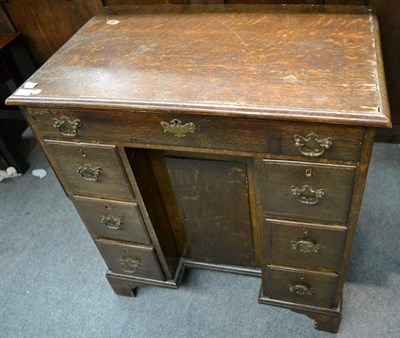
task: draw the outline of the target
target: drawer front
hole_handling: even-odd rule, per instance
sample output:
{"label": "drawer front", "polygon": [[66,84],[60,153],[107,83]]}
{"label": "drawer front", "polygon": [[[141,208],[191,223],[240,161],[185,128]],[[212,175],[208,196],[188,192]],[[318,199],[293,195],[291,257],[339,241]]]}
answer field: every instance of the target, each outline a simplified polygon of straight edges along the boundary
{"label": "drawer front", "polygon": [[111,271],[115,273],[131,276],[164,281],[165,279],[155,254],[153,248],[131,245],[100,239],[96,243],[106,263]]}
{"label": "drawer front", "polygon": [[353,188],[353,184],[355,173],[355,168],[347,166],[309,165],[311,163],[284,161],[263,160],[261,195],[263,211],[268,215],[268,218],[280,218],[306,221],[311,220],[329,222],[340,224],[346,224],[350,208]]}
{"label": "drawer front", "polygon": [[43,137],[61,140],[100,140],[111,143],[138,144],[165,146],[175,146],[229,150],[287,156],[308,160],[323,159],[345,161],[358,161],[360,154],[363,128],[331,125],[282,122],[263,120],[196,116],[138,112],[98,111],[88,111],[31,109],[30,113],[35,130]]}
{"label": "drawer front", "polygon": [[46,144],[52,159],[58,168],[58,172],[64,183],[65,188],[74,194],[79,195],[90,195],[107,198],[113,198],[132,199],[132,193],[116,151],[115,147],[111,146],[94,146],[87,144],[65,143],[48,142]]}
{"label": "drawer front", "polygon": [[290,222],[270,221],[267,220],[265,225],[262,229],[263,243],[263,253],[268,256],[268,261],[275,265],[288,265],[301,268],[305,268],[328,269],[334,271],[338,271],[340,266],[346,234],[344,227],[338,228],[323,226],[314,226],[306,224]]}
{"label": "drawer front", "polygon": [[313,272],[306,270],[301,270],[272,266],[268,266],[266,271],[263,275],[264,294],[270,298],[300,304],[322,307],[331,309],[335,290],[337,278],[337,274],[319,273]]}
{"label": "drawer front", "polygon": [[149,238],[141,215],[138,207],[136,203],[129,203],[121,202],[74,196],[74,202],[85,223],[92,233],[94,234],[95,238],[102,237],[118,240],[147,244],[151,243]]}

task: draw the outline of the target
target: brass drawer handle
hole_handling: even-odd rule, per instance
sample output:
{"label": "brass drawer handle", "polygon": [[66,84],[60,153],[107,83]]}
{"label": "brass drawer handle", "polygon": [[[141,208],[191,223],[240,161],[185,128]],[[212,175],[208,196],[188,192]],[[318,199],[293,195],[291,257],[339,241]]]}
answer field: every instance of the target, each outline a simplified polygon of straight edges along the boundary
{"label": "brass drawer handle", "polygon": [[297,283],[295,284],[289,284],[289,292],[301,296],[309,296],[313,295],[313,289],[309,284],[303,283]]}
{"label": "brass drawer handle", "polygon": [[102,215],[100,219],[101,223],[102,223],[108,228],[114,230],[119,230],[121,226],[123,223],[124,219],[120,217],[116,217],[109,215]]}
{"label": "brass drawer handle", "polygon": [[185,137],[187,133],[194,133],[196,128],[193,122],[185,123],[187,124],[182,124],[182,121],[181,121],[177,119],[173,119],[170,123],[163,121],[160,122],[161,126],[163,127],[164,133],[168,132],[174,134],[175,137],[181,138]]}
{"label": "brass drawer handle", "polygon": [[295,145],[304,156],[313,157],[317,157],[323,154],[325,150],[329,149],[333,142],[332,138],[329,137],[325,138],[320,137],[314,133],[310,133],[305,137],[298,135],[294,135]]}
{"label": "brass drawer handle", "polygon": [[293,251],[297,251],[299,252],[308,254],[309,253],[319,253],[320,247],[320,245],[315,243],[316,242],[308,239],[297,239],[299,240],[295,240],[291,241],[291,247]]}
{"label": "brass drawer handle", "polygon": [[135,273],[140,264],[140,260],[127,257],[122,257],[120,261],[121,267],[124,272],[129,273]]}
{"label": "brass drawer handle", "polygon": [[53,125],[53,127],[57,129],[62,135],[69,137],[73,137],[77,135],[77,131],[82,127],[82,123],[79,119],[71,120],[67,117],[63,115],[60,119],[54,118],[53,120],[55,121]]}
{"label": "brass drawer handle", "polygon": [[325,194],[325,191],[322,189],[316,189],[314,190],[311,186],[307,185],[305,185],[300,188],[296,186],[291,186],[291,190],[294,196],[298,196],[298,201],[303,204],[312,205],[317,204],[320,200]]}
{"label": "brass drawer handle", "polygon": [[319,253],[320,247],[320,245],[315,243],[317,242],[313,240],[308,238],[307,238],[309,231],[307,228],[303,229],[303,233],[304,237],[296,240],[291,241],[291,249],[294,251],[298,251],[298,252],[307,254],[312,253]]}
{"label": "brass drawer handle", "polygon": [[92,167],[92,165],[90,164],[85,164],[81,165],[77,165],[77,169],[76,171],[86,180],[94,182],[98,180],[99,176],[102,172],[102,168],[100,167]]}

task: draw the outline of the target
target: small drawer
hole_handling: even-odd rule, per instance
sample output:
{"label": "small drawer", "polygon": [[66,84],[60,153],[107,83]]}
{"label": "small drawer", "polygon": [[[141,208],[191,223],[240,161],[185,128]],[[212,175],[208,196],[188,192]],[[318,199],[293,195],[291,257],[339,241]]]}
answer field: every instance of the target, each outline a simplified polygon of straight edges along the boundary
{"label": "small drawer", "polygon": [[74,202],[86,225],[94,235],[95,238],[102,237],[118,240],[147,244],[151,243],[138,207],[136,203],[119,202],[106,200],[75,196]]}
{"label": "small drawer", "polygon": [[30,109],[29,112],[34,129],[41,137],[62,140],[78,140],[82,141],[101,140],[105,142],[138,145],[143,144],[147,146],[164,147],[171,146],[228,150],[269,154],[311,161],[322,159],[327,160],[350,161],[357,162],[359,159],[363,134],[363,128],[357,127],[296,122],[292,122],[210,116],[206,117],[168,113],[78,110],[50,109]]}
{"label": "small drawer", "polygon": [[115,241],[111,241],[103,239],[98,239],[96,243],[106,263],[111,271],[115,273],[156,280],[165,280],[160,266],[154,252],[153,248],[120,243]]}
{"label": "small drawer", "polygon": [[355,172],[355,168],[351,166],[313,164],[302,162],[286,161],[264,160],[263,162],[261,191],[262,207],[268,218],[281,218],[293,220],[311,220],[329,222],[337,224],[346,224],[351,204]]}
{"label": "small drawer", "polygon": [[111,198],[132,199],[133,195],[121,164],[118,155],[114,146],[106,146],[77,143],[57,142],[47,141],[46,145],[53,163],[58,167],[58,173],[64,184],[65,188],[74,194],[79,195],[92,195],[98,197]]}
{"label": "small drawer", "polygon": [[332,273],[318,273],[306,270],[293,269],[275,266],[268,266],[266,271],[263,272],[264,295],[270,298],[300,304],[327,308],[331,309],[337,280],[337,275]]}
{"label": "small drawer", "polygon": [[266,226],[262,227],[263,245],[263,253],[268,257],[268,261],[275,265],[288,265],[301,268],[327,269],[338,272],[340,266],[346,234],[345,227],[324,226],[320,225],[316,226],[304,223],[287,222],[275,220],[266,220]]}

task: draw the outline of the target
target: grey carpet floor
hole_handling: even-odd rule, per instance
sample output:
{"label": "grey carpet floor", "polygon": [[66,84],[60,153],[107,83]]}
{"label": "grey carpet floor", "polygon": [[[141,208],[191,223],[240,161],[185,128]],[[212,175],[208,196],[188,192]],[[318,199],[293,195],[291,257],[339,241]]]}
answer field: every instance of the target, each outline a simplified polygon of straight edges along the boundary
{"label": "grey carpet floor", "polygon": [[[311,319],[284,309],[257,304],[260,282],[257,278],[200,270],[189,270],[179,291],[152,287],[140,289],[136,299],[115,296],[105,277],[106,267],[71,203],[65,196],[41,150],[35,145],[29,134],[24,140],[31,168],[24,176],[0,182],[0,337],[291,337],[333,337],[332,334],[314,331]],[[344,316],[338,337],[400,337],[400,145],[375,144],[346,285],[344,291]],[[42,180],[32,176],[30,170],[43,167],[49,174]]]}

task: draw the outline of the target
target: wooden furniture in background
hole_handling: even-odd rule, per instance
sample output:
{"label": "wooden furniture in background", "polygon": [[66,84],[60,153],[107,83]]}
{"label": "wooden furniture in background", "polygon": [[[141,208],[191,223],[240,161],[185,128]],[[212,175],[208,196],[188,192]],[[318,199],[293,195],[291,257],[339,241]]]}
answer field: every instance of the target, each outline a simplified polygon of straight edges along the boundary
{"label": "wooden furniture in background", "polygon": [[55,0],[6,0],[2,5],[5,12],[8,16],[13,24],[16,30],[23,33],[27,48],[37,66],[42,64],[55,52],[80,28],[103,7],[102,0],[77,1]]}
{"label": "wooden furniture in background", "polygon": [[69,197],[73,201],[109,268],[107,277],[116,294],[131,296],[137,287],[149,285],[171,288],[178,288],[185,267],[196,267],[263,277],[259,302],[288,308],[315,318],[317,329],[337,332],[341,317],[342,293],[376,127],[390,127],[389,113],[375,18],[363,8],[342,7],[220,6],[198,7],[182,6],[140,7],[112,7],[105,9],[82,29],[31,78],[35,92],[23,88],[14,93],[6,102],[24,107],[25,115]]}
{"label": "wooden furniture in background", "polygon": [[4,103],[5,99],[13,92],[34,72],[35,68],[30,58],[20,40],[21,33],[0,33],[0,169],[5,169],[10,166],[14,167],[18,172],[22,173],[26,171],[28,166],[19,149],[19,145],[22,134],[27,127],[27,124],[20,110],[16,107],[7,107]]}
{"label": "wooden furniture in background", "polygon": [[388,89],[388,97],[392,115],[393,129],[378,130],[377,135],[377,140],[387,142],[400,143],[400,1],[382,0],[369,0],[367,4],[371,5],[379,20],[380,32],[387,85]]}

